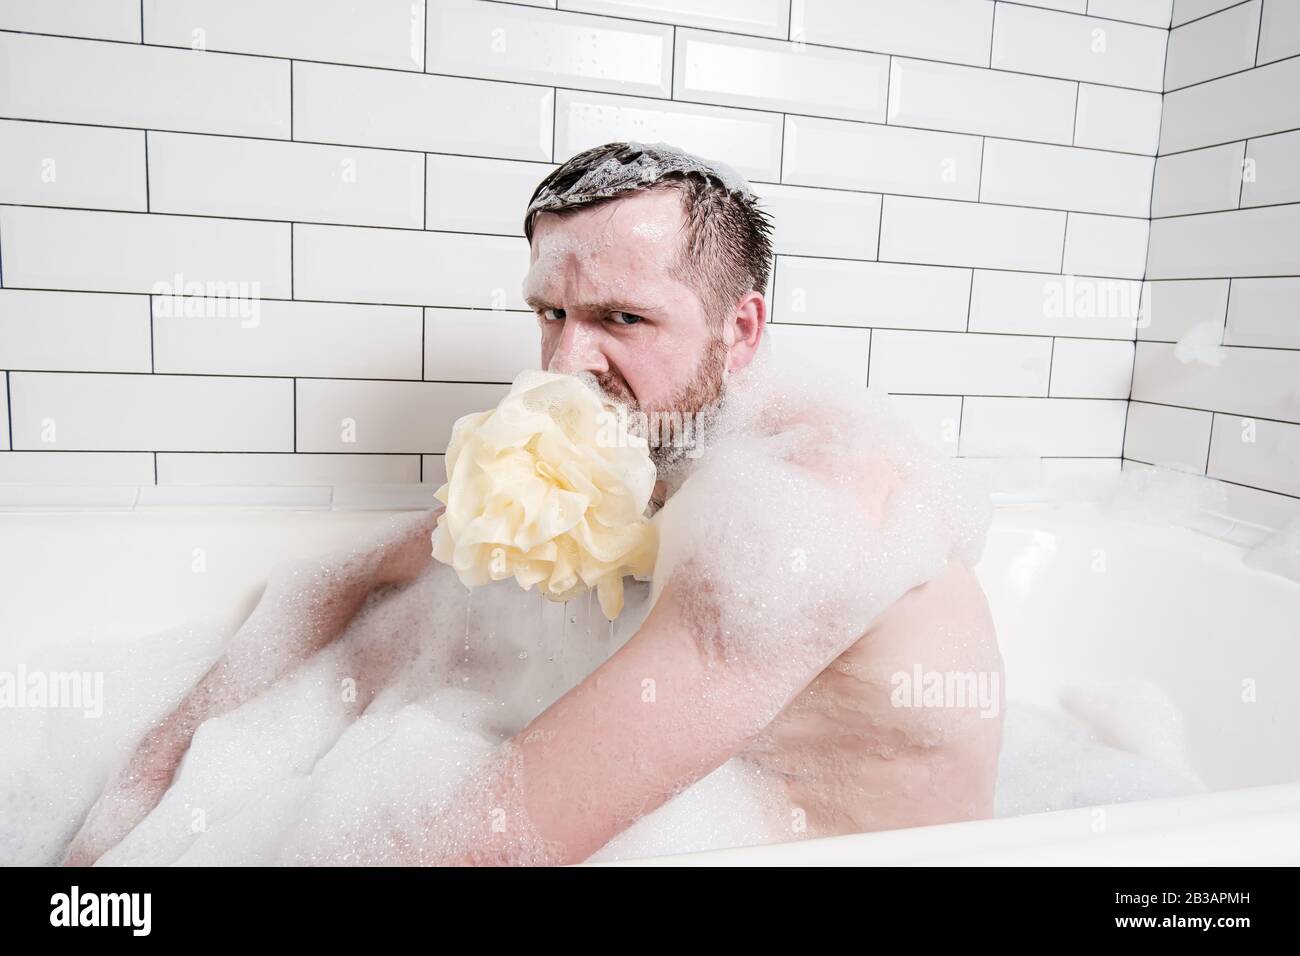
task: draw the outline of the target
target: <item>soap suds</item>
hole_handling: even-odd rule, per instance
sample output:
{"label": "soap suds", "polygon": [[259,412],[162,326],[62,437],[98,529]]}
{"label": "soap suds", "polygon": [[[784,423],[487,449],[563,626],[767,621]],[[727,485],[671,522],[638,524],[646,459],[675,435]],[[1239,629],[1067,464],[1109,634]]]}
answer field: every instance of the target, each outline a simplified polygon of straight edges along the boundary
{"label": "soap suds", "polygon": [[[702,623],[701,639],[712,660],[737,664],[773,653],[788,663],[751,691],[779,710],[785,679],[827,660],[905,590],[934,574],[953,553],[974,564],[982,549],[991,509],[985,492],[927,449],[874,397],[830,400],[811,383],[775,379],[763,359],[735,376],[713,426],[669,481],[675,493],[656,516],[665,538],[654,582],[629,581],[624,609],[611,626],[588,598],[556,605],[506,579],[467,591],[448,567],[428,559],[407,584],[374,590],[337,640],[309,654],[245,703],[201,724],[164,798],[102,861],[105,865],[158,864],[425,863],[475,859],[487,827],[494,836],[491,862],[544,863],[560,858],[521,811],[522,767],[510,739],[630,638],[673,576]],[[107,675],[104,715],[98,722],[54,710],[0,709],[0,864],[56,863],[96,795],[150,725],[177,703],[222,647],[222,634],[187,628],[119,648],[48,651],[37,664],[102,669]],[[777,787],[737,756],[637,819],[592,859],[622,859],[789,838],[772,827]],[[1004,751],[999,806],[1028,809],[1121,793],[1136,797],[1155,784],[1136,755],[1121,757],[1087,788],[1046,793],[1067,771],[1066,731],[1048,723]],[[365,542],[342,555],[304,560],[271,582],[241,653],[251,662],[284,662],[274,640],[287,634],[307,649],[322,631],[308,598],[310,583],[365,571],[374,542]],[[427,535],[427,513],[396,517],[385,535]],[[701,713],[718,713],[730,700],[701,700]]]}

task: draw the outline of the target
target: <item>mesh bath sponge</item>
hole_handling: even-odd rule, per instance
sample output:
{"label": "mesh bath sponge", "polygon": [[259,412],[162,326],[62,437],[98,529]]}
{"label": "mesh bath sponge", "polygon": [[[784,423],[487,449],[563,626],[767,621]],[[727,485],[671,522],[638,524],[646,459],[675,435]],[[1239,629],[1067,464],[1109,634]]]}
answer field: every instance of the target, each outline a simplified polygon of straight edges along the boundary
{"label": "mesh bath sponge", "polygon": [[494,410],[462,416],[455,424],[445,458],[448,479],[434,495],[446,505],[432,536],[432,557],[452,566],[465,586],[472,587],[513,576],[525,590],[536,585],[552,601],[567,601],[595,586],[603,613],[612,621],[623,608],[623,577],[629,575],[649,581],[657,545],[653,526],[643,517],[657,477],[646,440],[628,432],[626,421],[603,403],[590,383],[576,376],[526,369]]}

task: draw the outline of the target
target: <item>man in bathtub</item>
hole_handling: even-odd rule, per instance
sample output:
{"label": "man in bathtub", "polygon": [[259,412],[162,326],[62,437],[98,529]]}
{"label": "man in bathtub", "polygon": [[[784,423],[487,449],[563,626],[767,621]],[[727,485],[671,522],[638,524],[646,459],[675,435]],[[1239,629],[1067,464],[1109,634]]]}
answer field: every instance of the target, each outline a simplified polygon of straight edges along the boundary
{"label": "man in bathtub", "polygon": [[[812,602],[801,620],[825,620],[826,633],[783,642],[737,637],[739,653],[710,652],[723,628],[750,620],[730,613],[750,591],[730,589],[728,580],[699,573],[706,554],[686,555],[637,632],[609,660],[510,740],[498,768],[472,781],[457,813],[460,824],[480,811],[482,820],[459,838],[430,840],[440,852],[414,856],[410,863],[580,863],[637,820],[735,755],[757,766],[779,796],[770,816],[770,840],[780,841],[991,817],[1002,732],[1002,664],[987,603],[966,556],[953,550],[937,570],[899,589],[860,631],[836,626],[838,610],[818,619]],[[764,353],[772,225],[745,182],[728,169],[663,145],[613,143],[578,154],[542,180],[525,217],[532,262],[524,290],[540,326],[542,367],[560,373],[589,374],[610,399],[646,413],[695,413],[717,407],[731,383]],[[340,635],[357,606],[321,608],[314,626],[284,645],[231,646],[176,710],[149,733],[86,821],[65,857],[69,864],[91,864],[124,837],[165,793],[198,725],[249,700]],[[791,443],[785,462],[830,488],[849,489],[869,522],[907,498],[903,471],[884,456],[865,461],[838,460],[834,444]],[[653,506],[665,508],[696,480],[673,435],[652,454],[661,473]],[[367,571],[374,585],[408,582],[429,565],[428,537],[418,536]],[[828,408],[765,409],[765,434],[821,434],[834,416]],[[732,507],[775,511],[751,484],[763,475],[726,474]],[[944,695],[945,675],[973,676],[994,691],[992,705]],[[816,538],[852,537],[863,526],[846,518],[838,529],[817,528]],[[655,703],[645,705],[645,676],[655,675]],[[760,541],[761,548],[782,549],[788,541]],[[769,522],[773,537],[787,526]]]}

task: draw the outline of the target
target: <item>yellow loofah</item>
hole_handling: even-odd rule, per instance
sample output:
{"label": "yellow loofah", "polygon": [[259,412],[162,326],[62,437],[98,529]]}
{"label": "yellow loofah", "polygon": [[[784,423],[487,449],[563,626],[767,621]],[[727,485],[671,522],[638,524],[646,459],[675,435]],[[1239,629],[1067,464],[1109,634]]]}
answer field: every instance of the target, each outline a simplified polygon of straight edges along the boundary
{"label": "yellow loofah", "polygon": [[603,614],[612,621],[623,608],[623,576],[650,580],[657,551],[656,528],[644,515],[657,476],[645,439],[628,433],[626,421],[575,376],[528,370],[518,376],[507,395],[494,410],[464,416],[455,423],[445,459],[448,479],[434,494],[446,507],[432,535],[433,557],[451,566],[465,585],[472,587],[513,576],[525,590],[537,586],[552,601],[566,601],[595,586]]}

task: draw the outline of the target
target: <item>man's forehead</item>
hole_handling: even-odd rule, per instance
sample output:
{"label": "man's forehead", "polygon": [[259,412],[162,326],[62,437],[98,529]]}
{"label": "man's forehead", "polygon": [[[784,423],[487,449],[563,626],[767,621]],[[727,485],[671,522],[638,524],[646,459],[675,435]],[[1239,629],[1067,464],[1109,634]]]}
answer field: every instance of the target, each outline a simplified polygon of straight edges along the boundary
{"label": "man's forehead", "polygon": [[642,194],[562,215],[540,213],[531,246],[530,267],[524,290],[526,301],[533,307],[556,304],[553,297],[563,290],[566,308],[589,308],[595,311],[644,298],[658,298],[653,288],[671,280],[670,270],[676,253],[676,237],[683,221],[680,206],[671,193]]}
{"label": "man's forehead", "polygon": [[597,205],[558,213],[544,211],[538,214],[534,224],[533,252],[551,250],[553,254],[590,255],[601,251],[628,248],[633,250],[646,245],[659,245],[677,234],[684,224],[684,214],[676,191],[654,191],[634,194]]}

